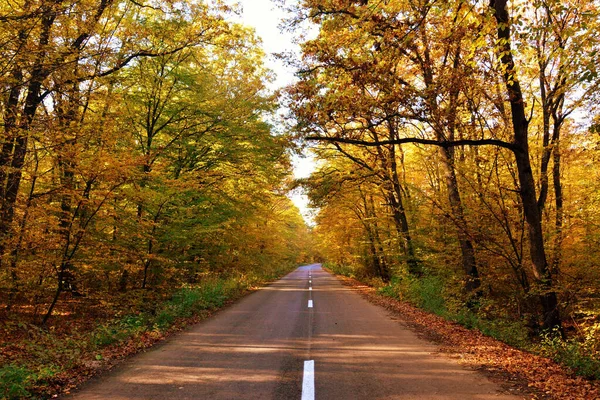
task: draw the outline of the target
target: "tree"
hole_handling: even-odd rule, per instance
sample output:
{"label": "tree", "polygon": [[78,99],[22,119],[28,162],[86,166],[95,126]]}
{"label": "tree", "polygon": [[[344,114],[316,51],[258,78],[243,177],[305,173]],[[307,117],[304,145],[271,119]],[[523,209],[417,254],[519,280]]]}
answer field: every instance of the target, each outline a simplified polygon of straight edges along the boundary
{"label": "tree", "polygon": [[[31,133],[37,123],[38,109],[48,97],[67,89],[72,93],[94,88],[96,78],[109,76],[128,65],[131,61],[141,57],[152,57],[175,53],[184,48],[209,40],[221,29],[221,19],[202,4],[181,8],[176,4],[163,4],[156,8],[148,8],[120,1],[106,0],[92,0],[81,2],[57,2],[44,0],[40,2],[21,1],[6,11],[0,22],[7,44],[3,50],[6,63],[2,69],[2,84],[5,88],[5,96],[2,105],[4,135],[0,157],[0,258],[4,255],[6,248],[5,242],[13,236],[12,226]],[[145,35],[144,40],[136,41],[134,36],[127,36],[130,31]]]}
{"label": "tree", "polygon": [[[475,241],[486,252],[494,251],[489,237],[477,237],[477,232],[484,232],[465,217],[470,214],[461,193],[472,185],[468,166],[475,164],[480,172],[485,160],[506,160],[507,172],[515,170],[514,181],[507,175],[509,185],[515,184],[517,214],[527,227],[528,252],[534,291],[539,301],[543,326],[549,329],[560,325],[559,304],[557,290],[547,258],[543,214],[548,191],[548,167],[550,158],[554,157],[554,183],[556,206],[556,231],[562,230],[562,199],[558,143],[562,122],[569,112],[563,108],[567,97],[573,107],[582,106],[593,89],[593,63],[596,46],[579,23],[594,24],[593,4],[577,12],[577,6],[540,1],[522,13],[519,5],[509,6],[516,16],[511,20],[506,0],[491,2],[489,7],[466,1],[440,2],[413,2],[395,1],[376,4],[352,1],[327,3],[307,1],[298,11],[297,19],[309,19],[320,26],[320,35],[305,44],[301,81],[289,90],[300,137],[330,144],[339,148],[350,145],[376,150],[384,146],[431,145],[440,149],[438,161],[444,172],[447,196],[456,230],[468,287],[473,290],[479,286],[479,274],[475,257]],[[500,193],[499,211],[479,189],[479,205],[501,224],[507,250],[496,254],[508,260],[523,288],[529,292],[529,277],[522,270],[522,253],[504,194]],[[540,84],[543,135],[540,170],[540,197],[533,171],[536,154],[530,150],[532,143],[538,144],[530,133],[531,119],[520,79],[525,73],[536,73]],[[520,38],[541,44],[540,49],[531,59],[525,47],[515,56],[513,45]],[[383,130],[391,121],[396,128],[395,136],[371,135],[372,130]],[[564,61],[570,51],[582,55],[569,72]],[[481,189],[484,178],[479,171],[474,177]],[[560,235],[556,235],[555,256],[559,255]],[[551,119],[555,122],[551,136],[549,126]],[[499,147],[498,151],[487,151],[488,146]],[[537,109],[531,105],[532,116]],[[567,50],[570,39],[574,44]]]}
{"label": "tree", "polygon": [[0,299],[9,291],[7,308],[19,314],[25,304],[34,305],[34,320],[46,324],[65,307],[88,307],[97,300],[104,304],[127,303],[165,296],[185,284],[196,284],[207,276],[265,276],[309,257],[308,232],[297,210],[285,196],[290,171],[288,135],[276,135],[266,120],[275,109],[275,97],[265,88],[272,75],[263,65],[263,53],[252,31],[223,19],[229,8],[219,3],[156,2],[152,7],[128,1],[88,1],[21,3],[22,10],[2,10],[0,32],[6,43],[0,82],[6,90],[2,92],[4,166],[0,172],[5,188],[18,177],[18,184],[2,194],[4,232],[0,242],[4,264],[0,274]]}

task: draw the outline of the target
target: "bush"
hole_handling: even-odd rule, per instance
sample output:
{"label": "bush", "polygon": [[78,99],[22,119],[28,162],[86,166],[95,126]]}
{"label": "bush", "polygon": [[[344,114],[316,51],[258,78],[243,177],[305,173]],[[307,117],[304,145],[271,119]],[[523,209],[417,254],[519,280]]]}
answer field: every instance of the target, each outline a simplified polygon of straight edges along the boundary
{"label": "bush", "polygon": [[598,350],[598,339],[595,334],[600,330],[600,325],[595,325],[589,329],[585,337],[579,341],[575,339],[563,340],[561,336],[558,332],[549,332],[543,336],[541,344],[541,351],[544,355],[553,359],[558,362],[563,364],[570,368],[576,374],[591,379],[600,379],[600,354]]}
{"label": "bush", "polygon": [[30,382],[34,380],[34,374],[26,368],[13,365],[8,365],[0,367],[0,394],[2,399],[16,399],[30,396],[30,393],[26,389]]}
{"label": "bush", "polygon": [[330,270],[335,274],[344,276],[352,278],[356,278],[354,271],[354,268],[348,266],[335,263],[326,263],[325,262],[324,267]]}
{"label": "bush", "polygon": [[[476,329],[489,336],[515,347],[540,353],[572,369],[575,374],[591,379],[600,379],[600,323],[587,328],[585,336],[582,340],[563,340],[557,332],[546,334],[538,345],[534,345],[530,338],[528,329],[523,321],[511,320],[488,311],[502,309],[490,300],[478,299],[478,309],[482,314],[468,308],[468,297],[461,291],[459,281],[452,281],[451,277],[446,279],[431,273],[426,273],[419,278],[410,276],[394,276],[388,284],[378,289],[378,294],[410,303],[417,307],[438,315],[462,325],[469,329]],[[344,267],[327,265],[333,272],[347,276],[349,269]]]}
{"label": "bush", "polygon": [[[472,316],[473,324],[472,328],[476,328],[484,334],[508,344],[523,349],[531,349],[531,342],[529,338],[529,332],[522,321],[511,321],[503,319],[488,320],[480,317],[471,312]],[[458,319],[457,322],[461,323]]]}
{"label": "bush", "polygon": [[353,266],[343,265],[335,263],[325,263],[323,266],[331,271],[335,274],[344,276],[362,281],[370,285],[377,286],[381,285],[381,279],[377,278],[374,278],[372,274],[363,266]]}
{"label": "bush", "polygon": [[523,348],[531,347],[527,330],[521,321],[510,321],[503,319],[486,319],[469,309],[466,305],[467,301],[461,293],[452,285],[445,285],[443,277],[432,274],[426,274],[421,277],[393,277],[390,283],[377,291],[382,295],[405,301],[417,307],[460,324],[470,329],[478,329],[483,333],[509,344]]}
{"label": "bush", "polygon": [[419,278],[409,277],[393,277],[389,284],[378,289],[378,292],[382,295],[409,302],[415,306],[436,314],[443,316],[447,314],[446,303],[444,296],[444,285],[442,279],[434,275],[425,275]]}
{"label": "bush", "polygon": [[100,325],[92,332],[91,337],[92,335],[91,343],[97,347],[101,347],[122,341],[136,334],[145,330],[148,325],[148,316],[144,314],[132,314],[124,317],[116,322]]}

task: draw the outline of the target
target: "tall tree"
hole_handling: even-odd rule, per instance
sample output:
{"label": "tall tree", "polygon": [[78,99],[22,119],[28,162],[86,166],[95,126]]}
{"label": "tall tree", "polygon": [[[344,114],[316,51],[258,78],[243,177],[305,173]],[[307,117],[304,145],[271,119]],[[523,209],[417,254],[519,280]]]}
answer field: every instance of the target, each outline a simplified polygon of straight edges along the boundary
{"label": "tall tree", "polygon": [[[436,1],[395,1],[379,3],[351,1],[327,2],[305,1],[298,11],[298,19],[306,18],[319,25],[321,35],[305,44],[301,81],[290,90],[299,131],[304,138],[330,143],[337,147],[353,145],[376,149],[386,146],[410,144],[440,147],[439,163],[444,172],[448,199],[460,246],[464,271],[470,276],[466,286],[474,289],[480,284],[475,255],[475,236],[461,192],[470,186],[470,173],[460,167],[467,165],[467,157],[472,155],[478,164],[491,153],[485,147],[499,147],[509,173],[514,166],[517,198],[517,207],[526,227],[533,287],[541,308],[541,320],[545,329],[560,326],[560,309],[556,287],[547,258],[542,215],[548,191],[548,167],[550,158],[554,157],[554,183],[557,213],[556,228],[560,231],[562,202],[560,175],[560,152],[550,133],[549,122],[554,121],[553,134],[560,136],[560,122],[569,113],[563,108],[568,88],[581,87],[572,94],[574,99],[593,88],[594,39],[580,40],[589,37],[576,25],[585,20],[593,24],[593,10],[577,13],[575,8],[552,2],[538,2],[525,12],[519,3],[510,5],[505,1],[492,1],[489,6],[467,1],[440,2]],[[539,198],[533,171],[537,152],[529,148],[537,140],[530,133],[531,119],[520,78],[537,68],[542,96],[543,126]],[[521,253],[504,203],[499,205],[504,211],[490,215],[501,221],[516,261],[512,265],[524,288],[529,288],[529,280],[521,267]],[[520,71],[513,49],[516,41],[523,37],[533,38],[543,45],[537,54],[537,61]],[[567,36],[577,43],[571,49],[585,55],[585,61],[579,61],[569,70],[562,60],[566,53]],[[399,128],[395,137],[368,135],[371,130],[380,128],[393,120]],[[525,64],[530,60],[526,48],[516,56]],[[491,211],[489,202],[482,198],[479,204]],[[484,175],[477,174],[478,186],[482,187]],[[571,105],[581,105],[584,101],[575,99]],[[558,23],[548,25],[549,18]],[[579,77],[569,71],[580,71]],[[516,12],[510,19],[509,10]]]}

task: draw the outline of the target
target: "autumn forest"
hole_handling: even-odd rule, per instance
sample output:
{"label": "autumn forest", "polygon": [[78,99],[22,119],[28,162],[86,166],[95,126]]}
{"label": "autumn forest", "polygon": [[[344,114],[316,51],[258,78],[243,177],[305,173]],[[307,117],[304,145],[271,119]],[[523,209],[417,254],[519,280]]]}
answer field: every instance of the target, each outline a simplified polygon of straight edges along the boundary
{"label": "autumn forest", "polygon": [[[0,398],[41,397],[59,392],[93,372],[87,359],[122,358],[307,262],[320,262],[331,271],[375,287],[378,294],[403,301],[506,342],[555,359],[588,379],[600,379],[600,172],[595,164],[600,158],[600,77],[600,4],[594,1],[350,0],[276,1],[290,16],[281,25],[298,35],[301,56],[279,55],[296,70],[296,81],[281,90],[272,90],[273,73],[265,65],[266,54],[253,30],[231,19],[237,8],[220,1],[130,0],[8,0],[0,5]],[[316,169],[309,178],[293,179],[292,156],[303,153],[316,158]],[[315,218],[307,224],[288,196],[292,190],[306,192]]]}

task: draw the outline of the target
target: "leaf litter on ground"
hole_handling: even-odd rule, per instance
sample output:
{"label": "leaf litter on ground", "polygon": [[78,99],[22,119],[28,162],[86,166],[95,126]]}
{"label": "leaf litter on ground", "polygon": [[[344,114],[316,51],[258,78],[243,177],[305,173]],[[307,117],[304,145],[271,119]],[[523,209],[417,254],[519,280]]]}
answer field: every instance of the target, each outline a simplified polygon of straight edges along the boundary
{"label": "leaf litter on ground", "polygon": [[441,353],[458,359],[461,364],[480,371],[493,381],[499,384],[506,392],[528,399],[553,400],[600,400],[600,384],[574,375],[566,368],[547,358],[514,348],[500,341],[485,335],[477,330],[471,330],[441,317],[427,312],[402,301],[378,294],[376,289],[352,278],[336,275],[344,284],[351,287],[372,303],[385,307],[395,318],[415,331],[418,335],[439,344]]}

